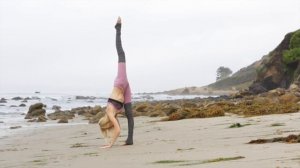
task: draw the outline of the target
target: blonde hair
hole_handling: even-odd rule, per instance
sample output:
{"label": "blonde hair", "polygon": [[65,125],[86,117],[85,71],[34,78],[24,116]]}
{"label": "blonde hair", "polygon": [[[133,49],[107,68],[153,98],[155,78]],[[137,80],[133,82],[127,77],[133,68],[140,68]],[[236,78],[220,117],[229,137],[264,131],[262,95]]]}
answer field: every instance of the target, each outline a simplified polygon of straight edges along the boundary
{"label": "blonde hair", "polygon": [[[110,119],[109,118],[106,112],[105,115],[101,118],[100,119],[98,123],[100,127],[101,132],[105,140],[105,141],[110,142],[112,137],[113,137],[114,133],[114,126]],[[119,121],[117,117],[117,113],[114,112],[114,115],[116,119],[118,122],[119,124]]]}

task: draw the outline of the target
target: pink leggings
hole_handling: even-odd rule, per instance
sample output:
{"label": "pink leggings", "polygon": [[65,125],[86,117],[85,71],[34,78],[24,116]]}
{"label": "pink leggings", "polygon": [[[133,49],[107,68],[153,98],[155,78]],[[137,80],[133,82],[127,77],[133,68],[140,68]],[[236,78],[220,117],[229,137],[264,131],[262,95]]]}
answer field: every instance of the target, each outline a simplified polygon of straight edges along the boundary
{"label": "pink leggings", "polygon": [[127,78],[126,69],[126,63],[124,62],[119,62],[118,65],[118,71],[116,79],[115,77],[114,85],[115,87],[119,87],[123,89],[124,91],[124,104],[132,102],[131,101],[131,91],[129,83]]}

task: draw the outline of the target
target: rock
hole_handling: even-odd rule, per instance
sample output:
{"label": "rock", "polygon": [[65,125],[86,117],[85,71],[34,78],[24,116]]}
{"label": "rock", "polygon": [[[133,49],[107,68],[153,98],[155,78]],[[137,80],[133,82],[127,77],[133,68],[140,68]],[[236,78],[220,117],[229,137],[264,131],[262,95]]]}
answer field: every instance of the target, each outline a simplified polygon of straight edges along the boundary
{"label": "rock", "polygon": [[23,127],[21,126],[11,126],[10,129],[17,129]]}
{"label": "rock", "polygon": [[23,104],[23,103],[18,106],[20,107],[26,107],[26,104]]}
{"label": "rock", "polygon": [[278,88],[271,90],[267,93],[269,93],[269,95],[274,96],[280,96],[285,94],[285,89],[283,88]]}
{"label": "rock", "polygon": [[[266,103],[271,103],[273,100],[271,98],[265,97],[256,97],[253,99],[253,103],[263,104]],[[248,103],[249,103],[249,101],[245,102]]]}
{"label": "rock", "polygon": [[27,98],[24,98],[24,101],[33,100],[29,97],[25,97]]}
{"label": "rock", "polygon": [[65,117],[61,118],[58,122],[59,123],[68,123],[68,119]]}
{"label": "rock", "polygon": [[0,103],[7,103],[6,99],[5,98],[1,98],[0,101]]}
{"label": "rock", "polygon": [[45,116],[46,110],[42,108],[45,106],[41,103],[37,103],[35,104],[34,104],[29,107],[29,111],[27,113],[25,117],[25,119],[30,119],[35,118],[41,116]]}
{"label": "rock", "polygon": [[39,116],[37,120],[37,122],[46,122],[47,120],[48,119],[44,116]]}
{"label": "rock", "polygon": [[89,123],[91,124],[98,123],[98,122],[100,119],[101,118],[105,115],[105,112],[99,111],[101,112],[99,112],[94,116],[89,119]]}
{"label": "rock", "polygon": [[287,93],[287,94],[280,96],[279,99],[280,103],[297,103],[300,99],[300,98],[291,93]]}
{"label": "rock", "polygon": [[29,108],[29,110],[30,112],[35,110],[38,109],[42,109],[44,105],[42,104],[44,103],[38,103],[31,105]]}
{"label": "rock", "polygon": [[89,99],[93,100],[97,98],[93,96],[75,96],[75,99]]}
{"label": "rock", "polygon": [[35,118],[33,119],[31,119],[26,122],[36,122],[38,120]]}
{"label": "rock", "polygon": [[15,101],[23,100],[23,98],[21,97],[13,97],[12,100],[17,100]]}
{"label": "rock", "polygon": [[258,83],[253,83],[249,88],[249,92],[251,92],[253,94],[257,94],[262,93],[268,91],[265,87]]}
{"label": "rock", "polygon": [[71,113],[72,112],[76,114],[84,116],[88,119],[91,117],[92,117],[98,113],[98,112],[102,111],[102,107],[101,106],[97,106],[93,107],[88,106],[86,107],[80,107],[71,109]]}
{"label": "rock", "polygon": [[54,105],[52,106],[52,110],[59,111],[60,111],[61,107],[62,106]]}
{"label": "rock", "polygon": [[294,83],[290,85],[289,90],[294,91],[299,91],[299,86],[296,84]]}
{"label": "rock", "polygon": [[18,107],[16,105],[12,105],[9,107]]}
{"label": "rock", "polygon": [[40,100],[42,99],[36,96],[32,96],[31,99],[32,100]]}
{"label": "rock", "polygon": [[0,123],[4,123],[4,121],[0,121]]}
{"label": "rock", "polygon": [[146,109],[148,108],[149,104],[144,103],[139,105],[134,109],[138,112],[146,112],[147,110]]}
{"label": "rock", "polygon": [[261,63],[257,68],[257,77],[254,83],[261,86],[267,90],[271,90],[279,87],[282,88],[289,88],[294,81],[298,82],[300,78],[300,59],[293,59],[299,57],[295,54],[291,54],[292,50],[296,49],[300,47],[299,42],[297,41],[300,37],[300,30],[296,30],[296,31],[286,34],[284,38],[278,46],[272,51],[267,55],[262,58]]}
{"label": "rock", "polygon": [[298,97],[300,97],[300,92],[294,92],[294,95]]}
{"label": "rock", "polygon": [[20,102],[24,103],[27,103],[29,101],[26,100],[24,100]]}
{"label": "rock", "polygon": [[47,115],[49,119],[54,120],[65,118],[69,119],[73,119],[75,117],[75,113],[68,110],[64,111],[56,111],[53,113],[51,113]]}

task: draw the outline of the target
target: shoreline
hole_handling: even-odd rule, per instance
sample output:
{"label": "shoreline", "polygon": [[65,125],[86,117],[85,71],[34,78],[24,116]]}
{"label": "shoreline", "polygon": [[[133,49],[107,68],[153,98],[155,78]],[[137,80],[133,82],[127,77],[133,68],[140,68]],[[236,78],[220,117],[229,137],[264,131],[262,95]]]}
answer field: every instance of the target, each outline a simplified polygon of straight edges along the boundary
{"label": "shoreline", "polygon": [[[235,115],[227,115],[222,117],[189,119],[165,122],[156,122],[160,118],[142,117],[135,117],[134,146],[122,146],[127,136],[127,122],[126,118],[120,117],[121,129],[121,135],[114,146],[108,150],[98,148],[105,142],[102,138],[97,124],[77,125],[67,125],[37,129],[30,132],[23,132],[1,140],[0,147],[0,152],[1,156],[0,163],[3,167],[46,167],[73,167],[77,168],[87,166],[92,168],[101,166],[108,167],[116,167],[122,165],[122,167],[163,167],[178,166],[182,163],[176,161],[184,161],[185,164],[198,165],[215,168],[220,167],[228,168],[237,167],[263,167],[299,167],[300,163],[300,146],[297,144],[275,143],[259,144],[246,144],[251,140],[259,138],[270,138],[292,134],[290,133],[300,134],[300,112],[288,114],[275,114],[262,116],[248,117],[243,117]],[[251,124],[240,128],[228,128],[232,123]],[[239,158],[235,160],[222,161],[220,158]],[[217,159],[221,160],[215,163],[205,162],[213,159]],[[283,126],[270,126],[275,123],[283,123]],[[165,163],[161,161],[174,161],[172,163]],[[18,155],[18,161],[14,159]]]}

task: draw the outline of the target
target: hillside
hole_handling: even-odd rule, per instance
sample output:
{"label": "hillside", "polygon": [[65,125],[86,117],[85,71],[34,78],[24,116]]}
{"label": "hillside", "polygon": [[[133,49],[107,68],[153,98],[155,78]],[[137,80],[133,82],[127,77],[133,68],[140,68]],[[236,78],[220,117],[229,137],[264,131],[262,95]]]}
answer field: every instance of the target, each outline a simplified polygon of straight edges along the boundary
{"label": "hillside", "polygon": [[248,90],[252,93],[259,93],[274,89],[279,87],[282,88],[287,88],[293,83],[300,83],[300,30],[298,30],[287,34],[278,46],[272,51],[268,54],[264,56],[259,60],[246,67],[242,68],[231,76],[227,78],[220,80],[206,86],[198,87],[188,87],[176,89],[168,91],[161,92],[159,93],[172,94],[191,94],[214,95],[226,95],[237,92],[243,90]]}

